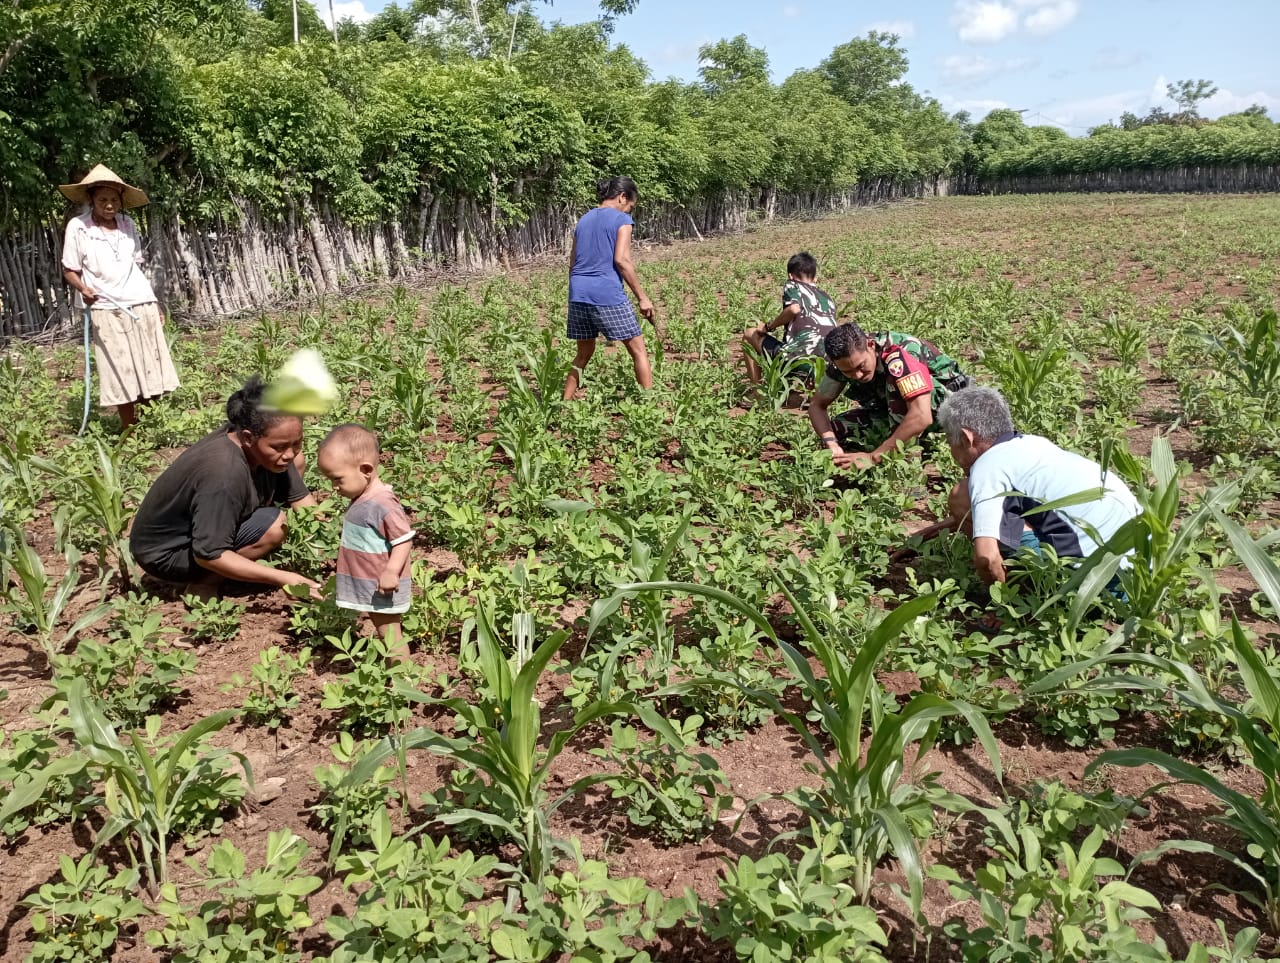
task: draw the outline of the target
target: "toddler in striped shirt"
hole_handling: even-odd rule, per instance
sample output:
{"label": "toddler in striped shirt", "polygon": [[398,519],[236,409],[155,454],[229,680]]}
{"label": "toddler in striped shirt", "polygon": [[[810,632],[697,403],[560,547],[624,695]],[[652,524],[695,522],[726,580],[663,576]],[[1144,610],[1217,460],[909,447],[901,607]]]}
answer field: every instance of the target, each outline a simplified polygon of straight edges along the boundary
{"label": "toddler in striped shirt", "polygon": [[378,472],[379,450],[376,434],[357,424],[343,424],[332,429],[319,446],[317,461],[320,472],[331,482],[338,494],[352,501],[345,514],[337,563],[337,605],[343,608],[366,613],[391,649],[401,648],[401,615],[408,610],[411,598],[409,559],[414,532],[404,510],[390,486],[380,480]]}

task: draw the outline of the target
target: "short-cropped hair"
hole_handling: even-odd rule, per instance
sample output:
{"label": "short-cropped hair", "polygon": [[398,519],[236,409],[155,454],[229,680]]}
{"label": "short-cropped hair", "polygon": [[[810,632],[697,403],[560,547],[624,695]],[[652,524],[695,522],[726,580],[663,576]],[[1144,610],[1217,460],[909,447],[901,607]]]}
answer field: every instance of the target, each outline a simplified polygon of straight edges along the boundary
{"label": "short-cropped hair", "polygon": [[978,440],[992,441],[1015,430],[1011,414],[1006,401],[996,389],[982,387],[969,387],[954,392],[945,399],[937,411],[936,420],[950,443],[957,444],[963,442],[965,430],[971,431]]}
{"label": "short-cropped hair", "polygon": [[807,251],[801,251],[790,258],[787,263],[788,274],[803,278],[816,279],[818,271],[818,264],[816,258]]}
{"label": "short-cropped hair", "polygon": [[824,347],[828,358],[832,360],[847,358],[856,351],[864,351],[870,343],[870,337],[855,323],[850,322],[838,326],[826,334],[824,341]]}
{"label": "short-cropped hair", "polygon": [[318,451],[322,451],[333,446],[353,460],[362,462],[367,461],[376,465],[378,460],[379,450],[377,435],[363,426],[352,423],[335,426],[320,443]]}

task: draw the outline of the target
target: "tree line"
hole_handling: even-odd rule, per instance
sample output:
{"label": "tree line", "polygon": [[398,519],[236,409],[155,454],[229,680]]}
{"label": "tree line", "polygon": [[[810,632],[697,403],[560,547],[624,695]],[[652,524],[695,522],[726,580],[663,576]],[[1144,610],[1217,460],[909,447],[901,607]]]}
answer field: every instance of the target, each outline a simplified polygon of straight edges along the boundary
{"label": "tree line", "polygon": [[771,187],[783,193],[835,190],[874,178],[939,174],[955,164],[963,150],[960,128],[934,101],[901,82],[909,64],[896,36],[872,33],[836,47],[815,67],[771,83],[766,53],[738,37],[703,47],[700,82],[655,81],[642,61],[611,37],[613,19],[628,4],[610,0],[596,22],[576,25],[545,24],[530,6],[475,0],[394,5],[363,27],[346,21],[331,34],[306,0],[298,2],[300,43],[294,44],[292,4],[286,0],[136,0],[125,5],[73,0],[58,7],[22,1],[1,13],[0,34],[13,37],[0,59],[0,159],[4,227],[61,213],[54,185],[78,176],[99,159],[149,190],[155,204],[188,217],[235,216],[238,203],[251,202],[267,217],[283,218],[305,198],[321,195],[351,225],[377,223],[435,195],[480,199],[499,217],[516,221],[551,201],[589,203],[595,181],[606,172],[626,171],[643,187],[643,200],[689,202],[726,191]]}
{"label": "tree line", "polygon": [[873,32],[833,48],[817,65],[771,83],[767,53],[739,36],[702,47],[698,83],[653,79],[644,63],[611,35],[616,22],[637,0],[604,0],[598,21],[576,25],[547,24],[531,5],[485,0],[413,0],[408,8],[393,4],[366,25],[343,21],[331,33],[307,0],[294,4],[289,0],[134,0],[126,4],[17,2],[0,9],[0,163],[0,227],[16,227],[62,213],[55,184],[77,177],[99,160],[147,187],[158,206],[189,218],[232,217],[248,201],[267,219],[283,219],[305,199],[322,195],[345,222],[356,225],[385,221],[438,196],[474,198],[488,205],[495,218],[516,222],[551,202],[587,203],[601,174],[626,170],[643,186],[645,200],[687,203],[735,190],[822,193],[885,177],[904,181],[957,171],[982,176],[1277,162],[1280,133],[1259,107],[1211,124],[1200,121],[1196,106],[1215,89],[1205,80],[1169,85],[1180,112],[1132,116],[1074,139],[1055,127],[1027,127],[1016,112],[998,109],[976,124],[964,113],[953,115],[903,81],[909,62],[897,36]]}
{"label": "tree line", "polygon": [[1071,137],[1055,126],[1027,126],[1018,111],[994,110],[970,129],[963,167],[971,182],[1015,177],[1159,172],[1205,168],[1268,168],[1280,166],[1280,126],[1272,122],[1260,105],[1210,121],[1200,116],[1200,104],[1218,90],[1209,80],[1182,80],[1167,85],[1167,93],[1178,109],[1172,113],[1157,105],[1142,117],[1126,111],[1118,120],[1092,128],[1086,137]]}

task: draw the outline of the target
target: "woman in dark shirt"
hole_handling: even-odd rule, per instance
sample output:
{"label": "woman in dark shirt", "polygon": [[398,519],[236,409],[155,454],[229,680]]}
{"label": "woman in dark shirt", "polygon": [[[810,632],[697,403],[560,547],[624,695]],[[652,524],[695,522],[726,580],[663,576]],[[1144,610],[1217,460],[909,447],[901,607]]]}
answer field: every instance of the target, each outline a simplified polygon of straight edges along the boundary
{"label": "woman in dark shirt", "polygon": [[283,543],[286,528],[282,508],[316,504],[295,464],[302,447],[302,423],[299,417],[274,413],[262,407],[263,382],[255,376],[229,398],[226,408],[227,424],[183,452],[153,483],[137,512],[130,535],[130,548],[139,565],[151,575],[168,581],[210,585],[223,578],[282,587],[301,583],[318,589],[315,582],[295,573],[269,567],[258,562]]}

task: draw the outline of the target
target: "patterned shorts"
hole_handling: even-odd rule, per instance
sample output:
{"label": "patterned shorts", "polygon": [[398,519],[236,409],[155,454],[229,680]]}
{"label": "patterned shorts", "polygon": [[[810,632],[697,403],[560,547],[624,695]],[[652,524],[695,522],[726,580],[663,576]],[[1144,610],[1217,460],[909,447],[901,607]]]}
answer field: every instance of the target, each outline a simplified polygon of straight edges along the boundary
{"label": "patterned shorts", "polygon": [[572,340],[594,340],[601,334],[611,341],[625,341],[640,335],[641,329],[631,303],[628,301],[620,304],[603,306],[580,302],[568,302],[568,337]]}

